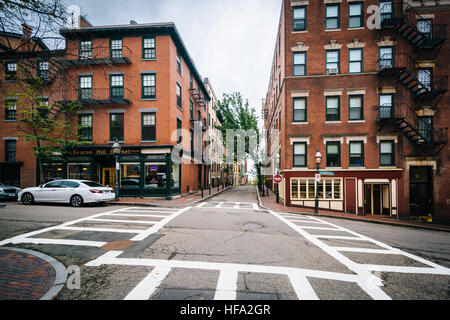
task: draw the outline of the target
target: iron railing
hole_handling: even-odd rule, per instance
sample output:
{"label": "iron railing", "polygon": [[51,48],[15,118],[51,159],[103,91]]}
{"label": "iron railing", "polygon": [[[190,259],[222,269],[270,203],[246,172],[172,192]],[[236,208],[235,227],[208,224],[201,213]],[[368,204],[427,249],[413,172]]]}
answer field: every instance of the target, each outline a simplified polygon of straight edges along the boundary
{"label": "iron railing", "polygon": [[132,91],[126,88],[120,87],[114,87],[112,88],[82,88],[78,89],[61,91],[58,96],[58,101],[77,101],[81,104],[87,105],[94,104],[116,104],[131,103]]}

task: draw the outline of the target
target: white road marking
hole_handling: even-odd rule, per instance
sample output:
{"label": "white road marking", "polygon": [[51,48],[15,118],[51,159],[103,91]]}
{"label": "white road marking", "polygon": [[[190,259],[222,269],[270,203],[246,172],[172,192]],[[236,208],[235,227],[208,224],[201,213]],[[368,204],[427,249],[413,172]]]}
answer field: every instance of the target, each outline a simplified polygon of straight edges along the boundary
{"label": "white road marking", "polygon": [[124,300],[148,300],[160,285],[165,278],[167,277],[171,270],[171,268],[164,267],[158,266],[146,277],[126,296]]}
{"label": "white road marking", "polygon": [[89,221],[100,222],[115,223],[119,223],[138,224],[148,224],[153,225],[157,223],[156,221],[151,221],[133,220],[124,220],[106,219],[102,219],[95,218],[87,220]]}
{"label": "white road marking", "polygon": [[300,273],[293,273],[288,275],[292,286],[299,300],[319,300],[319,299],[309,282],[305,276],[304,276]]}
{"label": "white road marking", "polygon": [[222,269],[220,273],[216,289],[214,300],[236,300],[237,285],[238,277],[238,271],[231,269]]}
{"label": "white road marking", "polygon": [[151,235],[156,233],[164,226],[180,215],[189,210],[193,208],[192,207],[188,207],[178,211],[174,214],[162,220],[157,223],[151,228],[143,232],[135,237],[130,240],[132,241],[142,241],[144,240]]}
{"label": "white road marking", "polygon": [[364,253],[381,254],[385,254],[398,255],[402,253],[397,250],[375,249],[369,248],[349,247],[334,247],[335,250],[342,252],[347,252]]}
{"label": "white road marking", "polygon": [[120,229],[97,228],[85,227],[61,227],[57,229],[60,230],[77,231],[96,232],[103,232],[120,233],[140,234],[143,230]]}
{"label": "white road marking", "polygon": [[256,203],[252,203],[253,209],[256,211],[260,211],[260,210]]}
{"label": "white road marking", "polygon": [[208,202],[204,202],[202,203],[198,205],[197,204],[197,208],[200,208],[206,205],[207,203]]}
{"label": "white road marking", "polygon": [[75,240],[57,239],[49,239],[27,238],[23,238],[15,241],[14,240],[10,243],[15,244],[23,243],[38,244],[48,244],[59,245],[80,246],[96,247],[100,247],[105,246],[106,242],[86,241]]}
{"label": "white road marking", "polygon": [[345,240],[362,241],[366,241],[368,240],[358,237],[342,236],[326,235],[315,235],[315,238],[320,239],[328,239]]}
{"label": "white road marking", "polygon": [[219,204],[214,207],[216,208],[221,208],[224,203],[225,202],[219,202]]}
{"label": "white road marking", "polygon": [[341,229],[333,228],[320,227],[306,226],[300,226],[296,225],[297,228],[305,229],[310,230],[321,230],[338,231],[342,231]]}
{"label": "white road marking", "polygon": [[315,224],[319,224],[323,225],[326,223],[314,221],[301,219],[287,219],[290,221],[296,223],[302,223]]}
{"label": "white road marking", "polygon": [[138,214],[130,214],[126,213],[124,214],[105,214],[105,216],[113,216],[130,217],[142,217],[159,218],[166,218],[169,216],[165,215],[156,215]]}
{"label": "white road marking", "polygon": [[235,203],[234,208],[237,209],[239,208],[240,204],[241,203]]}

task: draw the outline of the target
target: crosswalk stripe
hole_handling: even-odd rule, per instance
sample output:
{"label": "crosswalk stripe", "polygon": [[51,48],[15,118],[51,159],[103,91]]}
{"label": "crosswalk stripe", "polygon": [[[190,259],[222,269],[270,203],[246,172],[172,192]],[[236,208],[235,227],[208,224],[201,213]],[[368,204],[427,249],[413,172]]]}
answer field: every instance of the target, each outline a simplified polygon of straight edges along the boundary
{"label": "crosswalk stripe", "polygon": [[238,276],[238,272],[236,270],[229,269],[225,270],[221,270],[220,273],[216,289],[214,300],[236,300],[236,296]]}
{"label": "crosswalk stripe", "polygon": [[100,247],[104,246],[107,242],[85,241],[78,240],[56,239],[48,239],[28,238],[20,238],[11,242],[14,244],[24,243],[37,244],[43,244],[64,245],[81,246],[96,247]]}
{"label": "crosswalk stripe", "polygon": [[61,227],[56,230],[80,231],[91,232],[105,232],[118,233],[140,234],[143,230],[120,229],[97,228],[83,227],[82,227]]}
{"label": "crosswalk stripe", "polygon": [[85,221],[89,221],[100,222],[119,223],[123,223],[138,224],[149,224],[153,225],[160,221],[146,221],[128,220],[123,220],[105,219],[100,219],[94,218],[96,219],[89,219]]}
{"label": "crosswalk stripe", "polygon": [[168,275],[172,269],[168,267],[158,266],[146,277],[126,296],[124,300],[148,300]]}

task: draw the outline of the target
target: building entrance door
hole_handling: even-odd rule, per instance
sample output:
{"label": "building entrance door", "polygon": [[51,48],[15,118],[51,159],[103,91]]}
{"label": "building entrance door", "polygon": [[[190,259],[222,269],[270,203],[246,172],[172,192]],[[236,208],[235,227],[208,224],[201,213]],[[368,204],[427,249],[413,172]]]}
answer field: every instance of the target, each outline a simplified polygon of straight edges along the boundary
{"label": "building entrance door", "polygon": [[115,169],[113,168],[103,168],[102,171],[102,185],[115,189]]}
{"label": "building entrance door", "polygon": [[389,192],[390,188],[388,184],[366,184],[364,187],[364,210],[365,214],[374,215],[390,215],[391,210],[390,205],[390,201]]}
{"label": "building entrance door", "polygon": [[429,214],[433,214],[433,186],[432,167],[410,167],[410,216],[425,216]]}

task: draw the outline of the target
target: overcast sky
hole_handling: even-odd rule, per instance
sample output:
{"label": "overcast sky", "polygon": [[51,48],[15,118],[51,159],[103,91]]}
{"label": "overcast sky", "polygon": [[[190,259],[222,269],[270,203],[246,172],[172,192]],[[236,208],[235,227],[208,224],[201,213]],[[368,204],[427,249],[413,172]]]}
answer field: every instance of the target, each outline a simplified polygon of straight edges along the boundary
{"label": "overcast sky", "polygon": [[210,79],[217,96],[221,100],[223,93],[239,91],[248,99],[251,106],[256,108],[259,117],[261,113],[261,99],[265,97],[268,85],[281,7],[281,0],[100,0],[68,0],[67,4],[78,4],[92,25],[128,24],[132,19],[140,23],[174,22],[183,40],[201,75]]}

